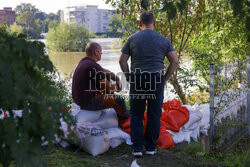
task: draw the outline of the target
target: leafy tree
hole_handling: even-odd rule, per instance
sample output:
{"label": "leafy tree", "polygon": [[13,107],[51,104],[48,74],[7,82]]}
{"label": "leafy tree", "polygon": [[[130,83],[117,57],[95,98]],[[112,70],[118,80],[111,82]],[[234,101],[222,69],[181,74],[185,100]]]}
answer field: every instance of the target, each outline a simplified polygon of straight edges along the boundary
{"label": "leafy tree", "polygon": [[202,27],[200,32],[195,35],[192,41],[192,46],[190,47],[190,51],[194,64],[194,69],[201,77],[205,79],[207,85],[209,85],[210,69],[210,64],[219,64],[235,61],[239,63],[247,59],[247,49],[248,45],[247,38],[248,32],[245,26],[245,20],[243,19],[239,20],[239,16],[235,17],[232,12],[231,5],[224,0],[209,0],[206,9],[206,18],[202,22]]}
{"label": "leafy tree", "polygon": [[91,34],[89,30],[82,24],[82,26],[78,26],[75,24],[71,24],[61,23],[54,29],[49,29],[48,36],[47,34],[46,38],[48,41],[48,47],[50,50],[62,52],[75,51],[84,51],[87,43],[88,43],[89,39]]}
{"label": "leafy tree", "polygon": [[21,3],[21,4],[16,6],[15,10],[17,15],[19,15],[25,12],[30,12],[35,15],[35,13],[39,11],[36,7],[29,3]]}
{"label": "leafy tree", "polygon": [[18,35],[23,33],[23,27],[16,24],[16,22],[8,28],[9,33],[13,34],[16,33]]}
{"label": "leafy tree", "polygon": [[48,27],[49,29],[53,29],[57,27],[59,25],[59,21],[55,20],[53,20],[49,22]]}
{"label": "leafy tree", "polygon": [[111,19],[110,17],[111,25],[110,23],[111,30],[108,30],[112,33],[119,33],[120,35],[122,28],[122,19],[121,15],[115,14],[113,15],[112,15]]}
{"label": "leafy tree", "polygon": [[[7,32],[6,27],[0,27],[0,102],[1,109],[0,113],[4,112],[9,113],[7,117],[0,119],[0,150],[1,154],[0,159],[0,163],[5,167],[9,166],[12,161],[14,160],[16,166],[45,166],[45,163],[41,159],[42,150],[41,145],[44,141],[48,141],[48,147],[43,149],[51,149],[56,133],[59,138],[63,133],[59,130],[60,124],[60,119],[69,120],[69,116],[65,109],[66,106],[62,103],[63,96],[62,91],[57,88],[62,88],[62,84],[53,80],[52,77],[55,73],[55,70],[49,58],[45,53],[45,46],[42,42],[34,41],[27,41],[22,35],[16,36],[11,35]],[[22,116],[16,116],[12,110],[22,110]]]}
{"label": "leafy tree", "polygon": [[18,23],[25,24],[25,27],[28,28],[34,28],[35,26],[35,17],[33,13],[29,11],[24,11],[26,12],[21,13],[16,19]]}

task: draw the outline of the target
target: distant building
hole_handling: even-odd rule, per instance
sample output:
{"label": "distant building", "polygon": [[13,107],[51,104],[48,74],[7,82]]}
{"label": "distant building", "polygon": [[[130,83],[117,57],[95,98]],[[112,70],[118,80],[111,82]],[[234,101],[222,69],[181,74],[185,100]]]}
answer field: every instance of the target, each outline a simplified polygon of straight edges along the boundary
{"label": "distant building", "polygon": [[4,24],[6,23],[8,25],[12,25],[15,21],[15,12],[14,10],[13,12],[11,7],[4,7],[3,10],[0,10],[0,24]]}
{"label": "distant building", "polygon": [[67,7],[63,10],[61,12],[61,21],[63,21],[69,24],[71,23],[75,23],[79,25],[80,25],[83,23],[94,32],[97,33],[103,33],[108,32],[109,28],[110,30],[109,24],[111,24],[110,19],[113,14],[115,14],[115,10],[102,9],[98,9],[98,6],[92,5],[88,5],[86,6],[75,6]]}

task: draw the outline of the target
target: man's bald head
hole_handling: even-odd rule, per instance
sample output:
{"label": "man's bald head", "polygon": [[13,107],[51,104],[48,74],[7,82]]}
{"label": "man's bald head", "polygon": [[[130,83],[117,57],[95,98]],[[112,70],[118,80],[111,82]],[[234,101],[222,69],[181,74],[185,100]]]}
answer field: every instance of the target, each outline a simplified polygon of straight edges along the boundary
{"label": "man's bald head", "polygon": [[86,50],[86,55],[89,56],[93,56],[96,50],[101,47],[100,44],[99,44],[95,42],[90,42],[86,45],[85,52]]}

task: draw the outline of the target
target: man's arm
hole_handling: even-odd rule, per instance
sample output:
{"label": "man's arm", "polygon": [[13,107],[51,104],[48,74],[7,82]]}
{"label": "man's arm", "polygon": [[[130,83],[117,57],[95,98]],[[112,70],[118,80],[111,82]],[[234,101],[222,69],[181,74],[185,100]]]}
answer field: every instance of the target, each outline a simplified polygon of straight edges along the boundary
{"label": "man's arm", "polygon": [[120,57],[119,63],[122,71],[125,75],[127,81],[129,81],[129,69],[128,62],[127,62],[129,58],[129,55],[122,53]]}
{"label": "man's arm", "polygon": [[107,94],[113,93],[117,91],[118,92],[121,90],[117,89],[116,90],[117,86],[113,84],[112,84],[105,78],[99,81],[100,85],[100,89],[102,90]]}
{"label": "man's arm", "polygon": [[107,69],[103,68],[103,70],[105,73],[111,80],[116,81],[116,85],[118,88],[118,90],[121,90],[122,86],[120,80],[120,78],[114,74],[114,73]]}
{"label": "man's arm", "polygon": [[171,76],[176,70],[178,66],[178,64],[179,62],[177,57],[174,51],[167,53],[167,58],[170,63],[164,77],[165,78],[164,83],[165,85],[166,83]]}

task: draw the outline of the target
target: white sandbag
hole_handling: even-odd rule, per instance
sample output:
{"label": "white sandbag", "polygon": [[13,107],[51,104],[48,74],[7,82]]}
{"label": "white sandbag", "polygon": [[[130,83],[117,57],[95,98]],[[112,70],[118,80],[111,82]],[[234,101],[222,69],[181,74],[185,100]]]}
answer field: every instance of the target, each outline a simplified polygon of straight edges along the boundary
{"label": "white sandbag", "polygon": [[109,140],[108,136],[106,132],[105,131],[102,135],[94,136],[90,136],[85,138],[81,138],[80,136],[79,145],[84,151],[85,151],[90,154],[94,156],[101,154],[107,151],[109,148],[110,147]]}
{"label": "white sandbag", "polygon": [[184,106],[189,110],[190,116],[190,117],[187,123],[183,126],[183,130],[186,131],[191,131],[196,129],[199,125],[200,121],[201,121],[203,116],[201,112],[197,110],[196,110],[191,107],[187,105]]}
{"label": "white sandbag", "polygon": [[198,142],[198,139],[200,135],[199,125],[195,130],[194,129],[190,135],[191,139],[195,141],[196,142]]}
{"label": "white sandbag", "polygon": [[120,145],[120,144],[125,142],[129,144],[131,143],[130,136],[131,135],[129,135],[120,129],[118,128],[110,128],[105,130],[107,131],[110,141],[110,145],[113,149],[114,148]]}
{"label": "white sandbag", "polygon": [[113,138],[111,139],[110,140],[110,147],[112,148],[116,148],[117,147],[124,142],[122,139],[118,138]]}
{"label": "white sandbag", "polygon": [[130,138],[130,135],[121,130],[122,129],[116,128],[110,128],[105,130],[107,131],[107,132],[110,139],[115,138],[121,138],[126,140],[126,139]]}
{"label": "white sandbag", "polygon": [[182,129],[178,132],[174,132],[170,130],[167,130],[171,135],[175,144],[177,144],[185,141],[189,143],[190,143],[190,133],[191,135],[192,131],[182,131]]}
{"label": "white sandbag", "polygon": [[81,109],[80,110],[80,106],[75,103],[72,103],[71,105],[71,109],[69,111],[70,114],[74,117],[78,114]]}
{"label": "white sandbag", "polygon": [[85,151],[90,154],[94,156],[101,154],[105,152],[109,149],[110,144],[109,143],[109,138],[107,133],[97,126],[89,123],[90,124],[77,124],[77,126],[75,129],[75,133],[78,138],[78,140],[76,144]]}
{"label": "white sandbag", "polygon": [[203,104],[199,106],[198,109],[202,114],[203,116],[201,121],[200,126],[201,129],[205,128],[207,129],[209,128],[210,112],[210,108],[209,104]]}
{"label": "white sandbag", "polygon": [[76,116],[75,115],[75,119],[76,123],[82,123],[89,122],[93,122],[99,119],[103,111],[106,111],[104,110],[93,111],[85,110],[80,110]]}
{"label": "white sandbag", "polygon": [[113,108],[109,109],[108,109],[104,111],[103,111],[99,119],[92,123],[100,127],[101,128],[106,129],[111,128],[118,127],[118,120],[117,115],[114,109]]}

